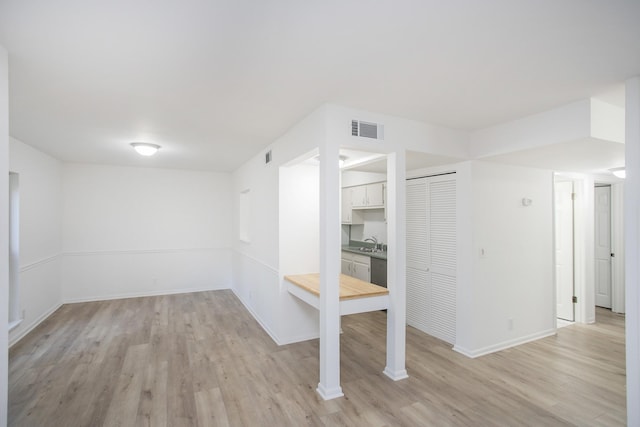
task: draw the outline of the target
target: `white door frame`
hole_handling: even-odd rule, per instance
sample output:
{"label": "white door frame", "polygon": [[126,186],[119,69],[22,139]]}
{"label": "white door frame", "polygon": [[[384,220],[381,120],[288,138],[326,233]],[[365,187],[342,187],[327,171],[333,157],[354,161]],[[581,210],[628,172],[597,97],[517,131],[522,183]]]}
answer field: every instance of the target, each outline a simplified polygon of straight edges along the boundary
{"label": "white door frame", "polygon": [[611,242],[612,252],[615,256],[612,259],[612,311],[618,313],[625,313],[625,281],[624,220],[624,182],[611,184],[611,225],[612,229],[611,234]]}
{"label": "white door frame", "polygon": [[[595,183],[594,192],[594,225],[595,249],[594,253],[595,257],[594,261],[595,271],[595,294],[596,306],[612,309],[612,290],[613,286],[612,281],[612,255],[613,251],[612,246],[612,218],[611,185]],[[601,234],[607,232],[607,237]],[[604,236],[604,241],[600,238]]]}
{"label": "white door frame", "polygon": [[[554,205],[553,225],[554,243],[554,280],[556,291],[555,317],[562,320],[575,321],[575,307],[571,300],[575,295],[574,268],[574,220],[573,197],[574,192],[572,180],[556,176],[553,183]],[[566,185],[570,185],[570,191],[566,188],[562,189],[559,185]],[[566,197],[559,198],[562,192]],[[569,210],[566,204],[569,200]],[[570,214],[570,218],[566,215]]]}
{"label": "white door frame", "polygon": [[[594,180],[592,176],[581,174],[555,174],[556,178],[573,181],[575,197],[574,202],[574,290],[577,301],[574,308],[574,320],[578,323],[595,323],[595,243],[594,220]],[[554,314],[556,311],[556,302],[554,297]],[[555,255],[553,259],[555,269]]]}

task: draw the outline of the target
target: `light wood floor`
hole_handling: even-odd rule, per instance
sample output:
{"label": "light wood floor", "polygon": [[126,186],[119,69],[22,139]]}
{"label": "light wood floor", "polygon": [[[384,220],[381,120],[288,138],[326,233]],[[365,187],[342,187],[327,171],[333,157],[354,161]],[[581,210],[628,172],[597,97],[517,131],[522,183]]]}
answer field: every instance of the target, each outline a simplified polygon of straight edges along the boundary
{"label": "light wood floor", "polygon": [[435,426],[458,425],[480,426],[625,425],[624,317],[598,309],[596,325],[573,325],[560,329],[558,335],[474,360],[453,352],[447,344],[409,327],[407,331],[407,367],[410,378],[395,383],[381,373],[385,364],[385,312],[377,312],[343,317],[342,352],[342,384],[345,397],[324,403],[315,392],[318,380],[318,340],[277,347],[229,290],[210,292],[66,305],[10,350],[9,425],[14,426],[267,426],[337,425],[354,426]]}

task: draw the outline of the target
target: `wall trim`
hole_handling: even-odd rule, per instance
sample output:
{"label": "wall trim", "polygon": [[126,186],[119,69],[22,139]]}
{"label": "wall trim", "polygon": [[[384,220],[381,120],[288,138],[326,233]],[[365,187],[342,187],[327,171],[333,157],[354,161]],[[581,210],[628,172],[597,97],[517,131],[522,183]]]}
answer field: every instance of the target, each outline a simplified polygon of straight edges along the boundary
{"label": "wall trim", "polygon": [[[290,337],[284,340],[282,340],[277,344],[280,345],[284,345],[293,344],[297,343],[311,340],[318,339],[320,338],[319,333],[311,333],[313,334],[294,336],[295,337]],[[339,332],[342,333],[342,330]]]}
{"label": "wall trim", "polygon": [[557,328],[547,330],[511,340],[504,341],[500,343],[475,350],[470,350],[454,344],[453,350],[470,358],[475,358],[517,346],[540,339],[555,335],[557,334]]}
{"label": "wall trim", "polygon": [[258,323],[262,328],[271,338],[278,346],[288,344],[281,341],[278,337],[262,320],[258,315],[244,299],[243,299],[233,286],[231,289],[234,294],[247,310]]}
{"label": "wall trim", "polygon": [[22,273],[29,270],[40,267],[41,266],[50,262],[55,261],[60,259],[62,255],[61,253],[54,255],[43,258],[37,261],[20,266],[19,272]]}
{"label": "wall trim", "polygon": [[9,349],[16,344],[29,333],[33,330],[49,317],[61,307],[62,307],[63,303],[57,303],[51,308],[47,311],[34,320],[30,325],[12,337],[9,337]]}
{"label": "wall trim", "polygon": [[266,268],[272,272],[280,276],[280,272],[279,269],[275,268],[261,260],[258,259],[239,250],[235,248],[232,248],[232,252],[233,252],[246,258]]}
{"label": "wall trim", "polygon": [[110,250],[88,251],[71,251],[62,253],[63,256],[90,256],[113,255],[128,255],[161,254],[175,253],[192,252],[212,252],[233,250],[231,247],[209,247],[207,248],[179,248],[157,249],[142,249],[120,250]]}
{"label": "wall trim", "polygon": [[146,297],[169,295],[192,293],[232,289],[229,283],[224,285],[193,288],[168,289],[164,290],[150,291],[135,292],[85,298],[63,298],[63,304],[81,303],[88,302],[104,301],[122,299]]}

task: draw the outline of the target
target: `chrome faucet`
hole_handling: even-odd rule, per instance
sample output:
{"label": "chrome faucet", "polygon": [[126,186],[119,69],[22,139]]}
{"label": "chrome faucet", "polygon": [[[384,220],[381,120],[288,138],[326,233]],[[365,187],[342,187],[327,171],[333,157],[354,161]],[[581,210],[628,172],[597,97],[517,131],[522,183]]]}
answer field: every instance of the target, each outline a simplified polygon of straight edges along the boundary
{"label": "chrome faucet", "polygon": [[371,242],[374,244],[373,251],[377,251],[378,247],[378,242],[376,237],[374,236],[372,236],[369,238],[364,239],[364,242]]}

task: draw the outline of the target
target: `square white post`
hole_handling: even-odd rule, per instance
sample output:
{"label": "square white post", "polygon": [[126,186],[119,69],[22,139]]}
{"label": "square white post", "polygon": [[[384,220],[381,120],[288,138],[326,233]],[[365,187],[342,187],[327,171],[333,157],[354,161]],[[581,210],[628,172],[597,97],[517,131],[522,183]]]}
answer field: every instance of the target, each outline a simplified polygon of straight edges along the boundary
{"label": "square white post", "polygon": [[630,79],[626,83],[625,134],[625,162],[626,176],[624,188],[625,265],[626,321],[626,367],[627,389],[627,426],[640,426],[640,266],[640,95],[640,76]]}
{"label": "square white post", "polygon": [[320,381],[316,390],[323,399],[327,400],[343,396],[340,384],[340,322],[339,299],[340,247],[340,225],[339,148],[336,143],[327,140],[319,149],[320,155],[320,296]]}
{"label": "square white post", "polygon": [[406,347],[406,169],[406,152],[402,150],[397,152],[389,154],[387,158],[387,216],[388,238],[388,265],[387,280],[390,300],[390,304],[387,314],[387,358],[384,374],[394,380],[400,380],[408,377],[405,365]]}
{"label": "square white post", "polygon": [[9,222],[8,217],[9,211],[7,207],[9,182],[9,120],[8,61],[8,55],[6,50],[0,45],[0,202],[1,209],[0,214],[0,316],[0,426],[6,426],[8,409],[8,331],[9,270],[8,266],[9,254]]}

